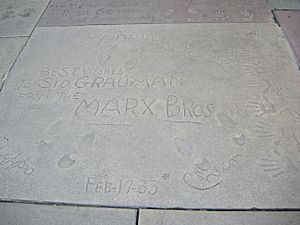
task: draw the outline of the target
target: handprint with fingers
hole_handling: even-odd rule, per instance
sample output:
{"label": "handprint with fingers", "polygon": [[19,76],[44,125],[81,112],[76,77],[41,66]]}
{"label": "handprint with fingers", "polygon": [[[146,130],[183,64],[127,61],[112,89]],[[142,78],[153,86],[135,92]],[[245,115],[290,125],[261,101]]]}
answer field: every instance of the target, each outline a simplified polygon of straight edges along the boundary
{"label": "handprint with fingers", "polygon": [[284,155],[278,151],[274,150],[272,156],[269,158],[262,158],[260,161],[260,166],[262,167],[263,171],[270,174],[274,177],[277,177],[286,173],[288,173],[294,171],[299,171],[299,168],[298,168],[296,163],[288,157]]}
{"label": "handprint with fingers", "polygon": [[248,100],[247,103],[247,107],[250,111],[254,112],[255,117],[259,117],[261,116],[268,115],[276,113],[276,110],[274,104],[271,103],[266,96],[263,96],[261,99],[257,100]]}
{"label": "handprint with fingers", "polygon": [[6,137],[2,136],[0,136],[0,150],[6,147],[9,142],[9,141]]}
{"label": "handprint with fingers", "polygon": [[225,21],[230,17],[226,15],[225,12],[219,9],[216,9],[218,10],[212,12],[213,15],[216,21]]}
{"label": "handprint with fingers", "polygon": [[245,9],[241,11],[241,18],[246,21],[252,21],[254,18],[254,13],[246,9]]}
{"label": "handprint with fingers", "polygon": [[279,128],[276,126],[272,124],[262,121],[258,121],[254,126],[254,131],[256,134],[258,138],[272,138],[273,140],[273,144],[276,146],[278,146],[284,137],[285,135],[284,129],[283,128]]}

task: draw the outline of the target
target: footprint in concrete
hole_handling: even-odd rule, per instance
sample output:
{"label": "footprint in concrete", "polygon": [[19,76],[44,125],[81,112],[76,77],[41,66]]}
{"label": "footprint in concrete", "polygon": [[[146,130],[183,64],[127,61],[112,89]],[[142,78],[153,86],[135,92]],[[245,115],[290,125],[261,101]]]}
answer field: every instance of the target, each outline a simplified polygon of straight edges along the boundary
{"label": "footprint in concrete", "polygon": [[76,161],[72,159],[71,159],[69,154],[66,154],[59,160],[58,165],[60,168],[67,168],[71,167],[74,163],[75,164]]}
{"label": "footprint in concrete", "polygon": [[221,125],[227,128],[228,128],[232,129],[236,127],[237,125],[233,120],[233,119],[226,114],[222,112],[218,113],[217,112],[216,118],[217,116],[217,119]]}
{"label": "footprint in concrete", "polygon": [[162,176],[163,179],[165,180],[169,178],[170,176],[170,174],[168,173],[164,173]]}
{"label": "footprint in concrete", "polygon": [[237,135],[233,137],[232,136],[232,141],[236,144],[240,146],[244,145],[246,142],[246,138],[242,133],[241,135]]}
{"label": "footprint in concrete", "polygon": [[105,55],[107,54],[103,55],[105,54],[100,54],[98,57],[98,61],[100,65],[105,66],[112,58],[112,56],[110,55]]}
{"label": "footprint in concrete", "polygon": [[63,124],[63,120],[59,120],[55,122],[48,127],[48,131],[51,132],[55,132],[60,131],[64,129]]}
{"label": "footprint in concrete", "polygon": [[38,143],[38,151],[41,152],[47,152],[52,150],[53,148],[53,143],[48,143],[44,141],[40,141],[42,142]]}
{"label": "footprint in concrete", "polygon": [[80,137],[82,143],[89,145],[92,145],[95,139],[95,134],[91,132],[89,132]]}
{"label": "footprint in concrete", "polygon": [[137,65],[139,61],[137,60],[132,60],[130,59],[126,61],[125,64],[125,68],[127,72],[129,72],[134,69],[136,65]]}
{"label": "footprint in concrete", "polygon": [[185,139],[179,138],[175,138],[174,141],[174,143],[179,154],[184,156],[188,156],[192,155],[193,151],[192,147]]}
{"label": "footprint in concrete", "polygon": [[191,8],[190,6],[187,10],[187,13],[191,15],[199,15],[199,9],[197,7],[193,6]]}
{"label": "footprint in concrete", "polygon": [[203,160],[199,163],[196,164],[197,168],[203,171],[208,171],[211,167],[211,165],[209,161],[205,158],[203,158]]}
{"label": "footprint in concrete", "polygon": [[166,16],[170,16],[174,14],[176,12],[172,9],[168,9],[164,11],[164,15]]}

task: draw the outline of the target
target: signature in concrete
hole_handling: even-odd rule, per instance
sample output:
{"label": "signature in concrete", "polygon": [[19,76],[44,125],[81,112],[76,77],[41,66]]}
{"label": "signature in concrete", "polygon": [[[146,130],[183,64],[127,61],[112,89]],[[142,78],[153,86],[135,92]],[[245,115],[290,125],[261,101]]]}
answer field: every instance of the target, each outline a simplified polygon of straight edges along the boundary
{"label": "signature in concrete", "polygon": [[195,169],[193,172],[189,172],[184,174],[183,179],[184,183],[196,190],[208,190],[213,188],[219,185],[223,182],[223,175],[227,172],[231,170],[238,165],[238,159],[243,156],[241,155],[243,154],[237,154],[228,160],[221,163],[218,167],[212,166],[208,159],[205,158],[200,162],[195,165]]}
{"label": "signature in concrete", "polygon": [[31,157],[26,157],[23,152],[13,154],[9,153],[5,153],[1,152],[3,151],[7,148],[9,144],[9,140],[8,138],[4,136],[0,136],[0,151],[1,149],[0,156],[0,167],[5,169],[6,170],[10,171],[11,170],[21,170],[23,171],[25,175],[31,175],[34,171],[34,167],[33,169],[30,165],[29,167],[28,161],[30,158]]}
{"label": "signature in concrete", "polygon": [[28,161],[30,158],[31,157],[26,157],[21,151],[20,153],[14,154],[6,154],[0,153],[0,167],[4,168],[4,169],[9,171],[14,169],[15,170],[19,170],[23,171],[25,175],[30,175],[34,172],[34,168],[33,168],[28,165]]}

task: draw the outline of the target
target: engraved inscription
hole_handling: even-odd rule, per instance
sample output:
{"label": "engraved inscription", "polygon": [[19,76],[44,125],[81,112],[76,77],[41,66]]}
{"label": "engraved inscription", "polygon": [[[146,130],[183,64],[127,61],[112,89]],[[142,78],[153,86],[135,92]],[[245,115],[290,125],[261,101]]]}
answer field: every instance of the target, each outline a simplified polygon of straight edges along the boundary
{"label": "engraved inscription", "polygon": [[128,24],[153,23],[157,24],[164,23],[207,22],[266,22],[270,20],[267,6],[264,1],[256,0],[249,1],[245,0],[226,1],[214,0],[183,0],[164,1],[154,0],[149,1],[143,0],[101,1],[93,0],[89,0],[77,2],[65,0],[53,0],[50,4],[40,25],[46,26],[92,24]]}
{"label": "engraved inscription", "polygon": [[214,104],[210,103],[207,104],[203,103],[199,103],[190,98],[181,98],[178,96],[170,95],[163,99],[150,98],[146,99],[142,98],[138,99],[133,97],[129,97],[120,99],[111,99],[103,102],[100,99],[86,100],[81,101],[76,108],[74,113],[75,117],[88,116],[91,118],[96,118],[100,119],[109,116],[116,118],[159,118],[163,117],[165,122],[174,123],[183,123],[206,124],[202,121],[212,116],[213,108]]}
{"label": "engraved inscription", "polygon": [[22,171],[25,175],[31,175],[34,171],[35,169],[29,165],[29,161],[31,157],[26,156],[23,152],[13,153],[9,152],[2,152],[2,148],[3,149],[5,150],[9,142],[8,138],[4,137],[5,136],[0,136],[0,167],[8,171],[13,171],[18,170]]}
{"label": "engraved inscription", "polygon": [[[143,21],[147,22],[151,21],[150,5],[144,1],[132,1],[112,2],[114,1],[104,3],[104,2],[93,1],[83,2],[66,2],[60,3],[59,1],[55,1],[51,3],[48,10],[50,15],[55,15],[63,20],[67,20],[76,24],[87,23],[94,23],[95,21],[102,20],[105,24],[108,21],[117,21],[126,19],[128,21]],[[48,24],[49,20],[44,23]]]}
{"label": "engraved inscription", "polygon": [[19,17],[28,17],[32,15],[32,14],[36,12],[37,11],[33,8],[29,8],[21,9],[16,8],[13,6],[8,6],[4,12],[2,12],[2,16],[1,19],[4,20]]}
{"label": "engraved inscription", "polygon": [[158,192],[159,188],[159,180],[135,179],[130,179],[126,178],[118,179],[113,179],[106,176],[99,176],[101,177],[93,176],[89,176],[86,181],[85,188],[86,193],[102,194],[125,195],[154,195]]}

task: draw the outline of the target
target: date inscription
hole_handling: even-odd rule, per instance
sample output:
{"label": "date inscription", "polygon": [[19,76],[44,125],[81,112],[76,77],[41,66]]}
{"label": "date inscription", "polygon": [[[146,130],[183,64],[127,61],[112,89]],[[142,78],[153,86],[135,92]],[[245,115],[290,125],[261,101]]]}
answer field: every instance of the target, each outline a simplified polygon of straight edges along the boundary
{"label": "date inscription", "polygon": [[107,194],[132,195],[155,195],[158,191],[158,187],[159,181],[154,179],[153,180],[145,179],[130,179],[126,178],[118,179],[112,179],[108,177],[89,176],[87,179],[85,186],[85,193]]}

